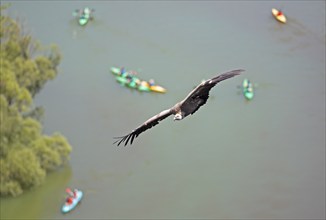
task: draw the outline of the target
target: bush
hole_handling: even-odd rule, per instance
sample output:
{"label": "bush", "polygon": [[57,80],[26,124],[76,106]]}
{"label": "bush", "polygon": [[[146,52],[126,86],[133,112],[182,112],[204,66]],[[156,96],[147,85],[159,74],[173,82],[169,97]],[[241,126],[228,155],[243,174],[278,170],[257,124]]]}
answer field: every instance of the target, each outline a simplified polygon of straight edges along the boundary
{"label": "bush", "polygon": [[38,44],[28,35],[23,35],[21,26],[15,21],[1,13],[1,18],[0,41],[1,45],[0,52],[1,65],[0,78],[0,152],[0,196],[16,196],[20,194],[25,190],[38,186],[43,182],[48,172],[53,171],[67,162],[71,151],[71,147],[66,139],[61,135],[57,133],[51,136],[42,135],[42,126],[38,120],[43,111],[40,107],[32,108],[33,97],[42,89],[46,82],[56,77],[57,73],[57,69],[60,59],[60,54],[55,46],[46,51],[46,55],[40,54],[36,56]]}

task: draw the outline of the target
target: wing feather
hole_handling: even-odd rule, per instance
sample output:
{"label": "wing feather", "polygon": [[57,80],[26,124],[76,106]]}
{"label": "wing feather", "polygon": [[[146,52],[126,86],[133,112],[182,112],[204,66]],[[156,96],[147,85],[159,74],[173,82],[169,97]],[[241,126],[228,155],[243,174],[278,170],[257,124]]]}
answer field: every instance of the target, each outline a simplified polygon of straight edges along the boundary
{"label": "wing feather", "polygon": [[119,137],[115,137],[115,139],[119,139],[112,144],[116,144],[116,142],[118,147],[122,142],[126,146],[130,140],[130,144],[132,144],[134,140],[134,139],[138,137],[138,135],[156,125],[162,120],[169,116],[173,113],[172,109],[167,109],[152,117],[145,122],[141,125],[135,129],[130,133],[124,136]]}
{"label": "wing feather", "polygon": [[209,96],[209,91],[218,83],[222,81],[233,77],[240,74],[240,73],[244,71],[245,70],[239,69],[235,70],[233,70],[219,75],[211,79],[209,79],[205,81],[200,84],[188,94],[186,98],[182,101],[180,107],[184,114],[184,117],[188,116],[187,115],[195,113],[201,106],[205,104]]}

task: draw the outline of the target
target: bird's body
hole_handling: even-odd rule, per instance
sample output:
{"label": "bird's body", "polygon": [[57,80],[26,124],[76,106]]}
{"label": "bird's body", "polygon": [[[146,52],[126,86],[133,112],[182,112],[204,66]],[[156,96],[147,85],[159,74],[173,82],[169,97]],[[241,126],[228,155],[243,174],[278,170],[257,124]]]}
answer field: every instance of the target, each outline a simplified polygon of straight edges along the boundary
{"label": "bird's body", "polygon": [[235,70],[224,73],[213,78],[202,82],[193,90],[189,93],[185,99],[180,102],[176,104],[171,108],[163,111],[147,120],[141,125],[135,129],[130,133],[126,135],[121,137],[117,137],[118,140],[114,142],[119,146],[120,144],[124,142],[126,146],[130,140],[130,144],[132,144],[134,139],[141,133],[154,126],[158,124],[162,120],[166,118],[171,115],[174,115],[174,120],[181,120],[191,114],[194,114],[200,107],[206,103],[209,96],[209,90],[213,87],[218,83],[222,81],[240,74],[244,70],[238,69],[240,70]]}

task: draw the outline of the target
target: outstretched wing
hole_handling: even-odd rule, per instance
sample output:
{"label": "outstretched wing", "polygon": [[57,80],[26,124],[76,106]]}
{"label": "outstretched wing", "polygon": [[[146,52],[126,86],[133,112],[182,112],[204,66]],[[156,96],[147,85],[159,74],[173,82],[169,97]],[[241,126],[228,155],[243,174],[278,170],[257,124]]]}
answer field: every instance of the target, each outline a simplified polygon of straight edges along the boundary
{"label": "outstretched wing", "polygon": [[184,113],[184,117],[188,116],[187,115],[195,113],[201,106],[205,104],[209,96],[209,91],[218,83],[222,81],[230,78],[240,74],[240,73],[245,70],[239,69],[238,70],[234,70],[224,73],[213,78],[205,81],[200,84],[192,91],[188,94],[188,95],[180,104],[181,111]]}
{"label": "outstretched wing", "polygon": [[120,137],[115,137],[115,139],[118,139],[113,144],[117,143],[118,146],[122,143],[124,142],[126,146],[130,140],[130,144],[132,144],[134,139],[135,138],[140,134],[148,129],[156,125],[162,120],[169,116],[173,113],[172,109],[167,109],[169,110],[165,110],[154,116],[149,119],[141,125],[135,129],[130,133],[124,136]]}

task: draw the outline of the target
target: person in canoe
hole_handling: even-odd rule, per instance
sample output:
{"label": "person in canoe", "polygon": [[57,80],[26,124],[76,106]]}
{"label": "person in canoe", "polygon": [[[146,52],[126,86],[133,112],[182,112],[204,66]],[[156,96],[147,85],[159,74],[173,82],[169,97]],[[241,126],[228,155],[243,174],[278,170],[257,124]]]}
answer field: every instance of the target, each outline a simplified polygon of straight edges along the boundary
{"label": "person in canoe", "polygon": [[66,205],[71,205],[73,202],[73,198],[70,196],[66,198]]}
{"label": "person in canoe", "polygon": [[136,75],[138,73],[135,71],[130,71],[128,73],[125,69],[125,67],[121,67],[120,70],[120,74],[121,76],[126,78],[130,78]]}
{"label": "person in canoe", "polygon": [[150,84],[149,83],[145,81],[141,81],[139,84],[139,86],[141,86],[149,88],[150,86]]}
{"label": "person in canoe", "polygon": [[83,14],[84,15],[90,15],[91,11],[87,6],[85,9],[84,7]]}
{"label": "person in canoe", "polygon": [[143,82],[145,82],[136,77],[133,77],[132,82],[133,80],[136,86],[136,88],[137,88],[144,85]]}
{"label": "person in canoe", "polygon": [[154,86],[155,84],[155,83],[154,79],[151,79],[148,81],[149,85],[150,86]]}
{"label": "person in canoe", "polygon": [[92,11],[87,7],[83,9],[76,9],[73,14],[75,16],[83,17],[87,16],[91,16],[90,15]]}
{"label": "person in canoe", "polygon": [[136,71],[132,71],[126,72],[126,71],[122,74],[121,75],[121,76],[126,78],[128,82],[129,83],[133,81],[137,81],[139,79],[136,77],[137,73]]}
{"label": "person in canoe", "polygon": [[282,16],[283,14],[281,10],[279,10],[276,16]]}
{"label": "person in canoe", "polygon": [[120,75],[123,76],[126,72],[125,67],[121,67],[120,70]]}
{"label": "person in canoe", "polygon": [[74,189],[73,192],[70,188],[66,188],[66,192],[68,195],[67,199],[66,200],[67,203],[70,204],[74,201],[72,200],[77,197],[77,189]]}
{"label": "person in canoe", "polygon": [[92,13],[96,10],[92,9],[91,9],[87,7],[82,10],[82,15],[80,15],[86,18],[88,18],[92,20],[93,18]]}

